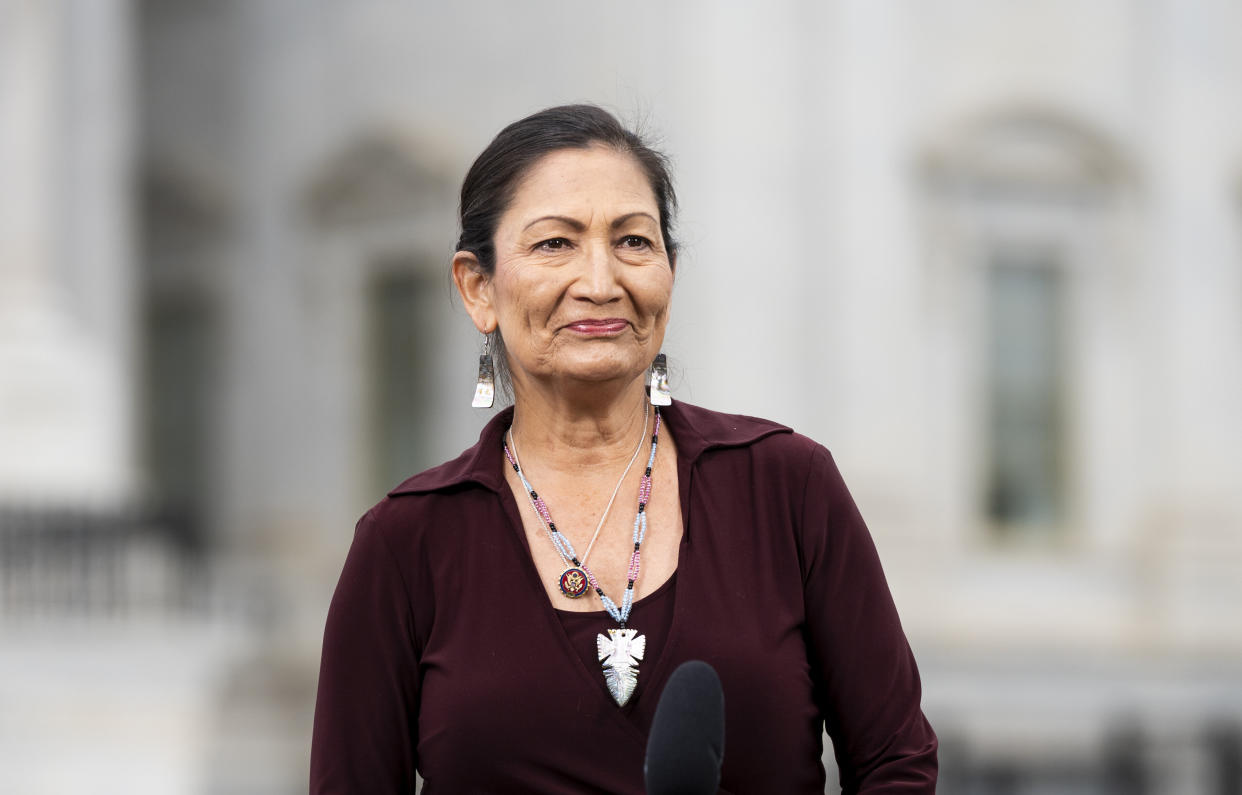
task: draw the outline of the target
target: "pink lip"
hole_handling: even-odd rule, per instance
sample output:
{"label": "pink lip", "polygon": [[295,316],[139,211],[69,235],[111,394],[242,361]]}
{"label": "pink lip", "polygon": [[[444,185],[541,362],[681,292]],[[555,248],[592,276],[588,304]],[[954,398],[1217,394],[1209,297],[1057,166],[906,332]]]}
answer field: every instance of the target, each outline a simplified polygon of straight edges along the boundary
{"label": "pink lip", "polygon": [[582,335],[598,337],[612,336],[620,333],[628,327],[628,321],[616,318],[595,320],[580,320],[568,324],[564,327]]}

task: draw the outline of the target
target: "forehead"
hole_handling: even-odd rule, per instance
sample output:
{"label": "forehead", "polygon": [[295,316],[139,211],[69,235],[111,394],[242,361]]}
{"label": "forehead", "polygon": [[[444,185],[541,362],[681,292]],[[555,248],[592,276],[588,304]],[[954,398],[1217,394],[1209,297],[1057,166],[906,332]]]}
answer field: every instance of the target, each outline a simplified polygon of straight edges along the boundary
{"label": "forehead", "polygon": [[658,213],[657,201],[646,174],[636,158],[628,153],[600,145],[582,149],[565,149],[552,152],[538,159],[519,182],[505,216],[523,216],[532,214],[606,211],[610,214],[645,211],[656,217]]}

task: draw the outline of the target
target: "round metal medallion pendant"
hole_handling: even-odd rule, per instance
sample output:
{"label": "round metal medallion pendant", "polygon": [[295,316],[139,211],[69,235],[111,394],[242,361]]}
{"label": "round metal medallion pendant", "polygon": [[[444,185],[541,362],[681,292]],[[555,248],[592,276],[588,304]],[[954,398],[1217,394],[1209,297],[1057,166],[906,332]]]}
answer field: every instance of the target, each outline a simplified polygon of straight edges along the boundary
{"label": "round metal medallion pendant", "polygon": [[559,588],[564,595],[570,598],[578,598],[587,593],[589,584],[586,574],[580,567],[570,567],[563,572],[559,579]]}

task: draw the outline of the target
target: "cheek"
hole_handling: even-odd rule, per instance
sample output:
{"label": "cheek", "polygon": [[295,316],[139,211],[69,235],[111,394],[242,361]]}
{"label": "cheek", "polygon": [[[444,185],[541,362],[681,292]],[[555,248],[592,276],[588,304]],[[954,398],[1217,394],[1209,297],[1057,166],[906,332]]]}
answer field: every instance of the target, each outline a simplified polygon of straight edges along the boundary
{"label": "cheek", "polygon": [[666,316],[670,308],[672,293],[672,280],[671,273],[668,277],[654,281],[638,294],[638,300],[642,303],[641,309],[644,313],[656,317]]}
{"label": "cheek", "polygon": [[539,326],[541,320],[549,316],[555,307],[555,292],[545,279],[518,279],[508,279],[499,285],[495,295],[499,313],[517,327]]}

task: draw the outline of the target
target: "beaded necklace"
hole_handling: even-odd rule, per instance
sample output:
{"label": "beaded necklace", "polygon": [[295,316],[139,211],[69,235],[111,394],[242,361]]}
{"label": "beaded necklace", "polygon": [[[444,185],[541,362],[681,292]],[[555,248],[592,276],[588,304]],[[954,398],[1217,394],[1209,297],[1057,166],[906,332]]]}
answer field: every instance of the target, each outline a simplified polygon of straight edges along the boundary
{"label": "beaded necklace", "polygon": [[[621,486],[630,471],[640,452],[647,435],[651,406],[647,405],[644,412],[644,424],[639,441],[630,460],[618,481],[600,518],[586,550],[582,555],[580,562],[567,551],[554,533],[550,531],[536,504],[532,502],[541,523],[561,558],[565,568],[559,578],[558,586],[564,596],[575,600],[587,593],[589,584],[584,568],[591,553]],[[507,431],[508,450],[511,454],[511,462],[521,476],[519,453],[511,426]]]}
{"label": "beaded necklace", "polygon": [[561,576],[559,585],[564,592],[568,584],[583,592],[588,585],[595,590],[608,614],[620,625],[617,629],[609,629],[607,638],[603,633],[597,634],[597,650],[609,691],[619,706],[625,706],[637,685],[638,664],[645,654],[646,638],[626,626],[633,604],[633,589],[639,575],[641,564],[640,550],[648,525],[646,510],[652,487],[652,472],[658,444],[661,416],[658,406],[654,411],[655,417],[649,458],[639,486],[638,507],[633,529],[633,548],[627,569],[627,583],[620,607],[606,595],[592,571],[578,558],[571,542],[557,529],[546,504],[527,480],[507,442],[503,444],[505,456],[519,478],[542,525],[562,559],[573,563]]}

